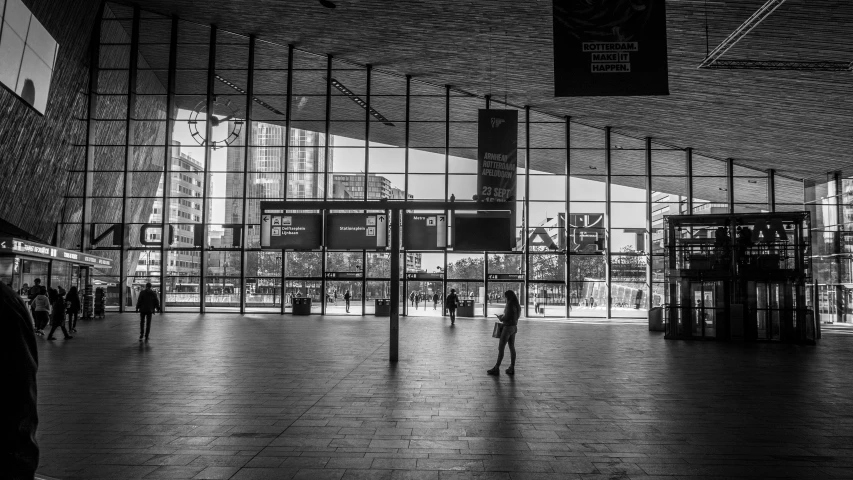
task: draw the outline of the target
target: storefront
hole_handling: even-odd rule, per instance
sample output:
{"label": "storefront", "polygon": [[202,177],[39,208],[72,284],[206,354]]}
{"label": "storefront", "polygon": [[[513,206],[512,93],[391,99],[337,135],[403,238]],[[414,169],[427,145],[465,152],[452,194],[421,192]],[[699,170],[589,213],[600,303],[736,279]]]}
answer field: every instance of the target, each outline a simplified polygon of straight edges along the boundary
{"label": "storefront", "polygon": [[11,237],[0,237],[0,279],[26,299],[29,288],[34,285],[37,278],[41,285],[52,288],[62,287],[67,291],[74,285],[81,293],[89,283],[91,268],[110,268],[113,260],[89,254]]}

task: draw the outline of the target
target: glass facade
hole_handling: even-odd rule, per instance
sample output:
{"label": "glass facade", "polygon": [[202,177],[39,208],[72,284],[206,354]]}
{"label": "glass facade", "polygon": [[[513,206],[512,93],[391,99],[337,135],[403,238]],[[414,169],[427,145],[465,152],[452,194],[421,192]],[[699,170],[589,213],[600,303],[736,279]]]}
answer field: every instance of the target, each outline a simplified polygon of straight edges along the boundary
{"label": "glass facade", "polygon": [[373,313],[373,301],[388,295],[390,255],[373,252],[277,252],[260,250],[260,201],[268,199],[375,200],[411,201],[413,211],[419,200],[470,201],[476,192],[477,110],[486,107],[519,110],[515,252],[404,252],[402,275],[419,272],[436,276],[402,282],[404,313],[415,314],[411,293],[444,297],[452,287],[474,302],[477,316],[502,310],[502,292],[510,288],[518,293],[528,316],[585,317],[645,317],[649,308],[664,304],[662,228],[664,215],[803,209],[804,191],[819,231],[813,236],[821,296],[833,299],[836,314],[847,293],[835,288],[850,269],[834,256],[845,244],[847,184],[836,180],[803,189],[803,182],[665,145],[518,106],[301,50],[108,2],[91,64],[93,78],[88,96],[86,169],[72,174],[84,177],[85,190],[67,197],[60,244],[114,258],[114,267],[93,277],[93,281],[118,293],[109,308],[131,311],[137,291],[148,281],[163,293],[165,310],[287,312],[294,296],[311,297],[316,313],[344,313],[343,294],[350,291],[350,314]]}

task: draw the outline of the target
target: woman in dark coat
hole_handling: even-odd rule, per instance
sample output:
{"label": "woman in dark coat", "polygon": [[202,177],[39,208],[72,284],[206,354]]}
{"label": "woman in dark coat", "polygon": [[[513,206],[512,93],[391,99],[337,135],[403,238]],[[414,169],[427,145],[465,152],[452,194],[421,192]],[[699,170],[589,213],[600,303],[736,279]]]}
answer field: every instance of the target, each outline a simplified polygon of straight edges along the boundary
{"label": "woman in dark coat", "polygon": [[76,333],[76,325],[81,306],[77,288],[76,286],[71,286],[65,297],[65,311],[68,318],[68,328],[71,333]]}
{"label": "woman in dark coat", "polygon": [[503,324],[503,328],[501,334],[499,342],[499,354],[495,366],[486,372],[490,375],[499,375],[500,371],[500,367],[504,354],[505,346],[509,344],[511,359],[511,366],[506,371],[507,374],[514,375],[514,366],[516,359],[516,352],[514,344],[515,336],[517,332],[517,326],[521,311],[519,301],[516,295],[513,291],[509,290],[505,292],[506,304],[503,314],[498,316]]}

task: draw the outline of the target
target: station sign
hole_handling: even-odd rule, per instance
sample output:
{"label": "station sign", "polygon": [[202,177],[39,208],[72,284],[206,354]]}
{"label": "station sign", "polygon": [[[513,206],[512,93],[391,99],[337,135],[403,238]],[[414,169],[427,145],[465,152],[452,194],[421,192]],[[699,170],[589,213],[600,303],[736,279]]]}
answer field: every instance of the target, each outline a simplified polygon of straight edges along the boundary
{"label": "station sign", "polygon": [[261,248],[303,250],[313,250],[321,247],[323,226],[322,215],[310,213],[306,214],[277,213],[273,214],[263,210],[261,217]]}
{"label": "station sign", "polygon": [[407,250],[439,250],[447,248],[447,215],[443,214],[430,214],[415,213],[411,214],[405,214],[403,220],[403,248]]}
{"label": "station sign", "polygon": [[423,281],[442,281],[444,278],[444,274],[440,272],[433,273],[425,272],[410,272],[406,274],[406,280]]}
{"label": "station sign", "polygon": [[525,278],[523,274],[512,274],[502,273],[500,274],[488,274],[487,277],[488,280],[503,281],[521,281]]}
{"label": "station sign", "polygon": [[355,272],[326,272],[324,275],[325,278],[330,279],[360,279],[364,278],[362,272],[357,271]]}
{"label": "station sign", "polygon": [[102,268],[111,268],[113,264],[112,259],[96,256],[91,254],[57,247],[11,237],[0,237],[0,253],[15,253],[33,257],[64,261],[75,264],[84,265]]}
{"label": "station sign", "polygon": [[345,250],[374,249],[383,249],[388,247],[388,220],[386,214],[328,214],[326,220],[326,234],[325,243],[327,248]]}

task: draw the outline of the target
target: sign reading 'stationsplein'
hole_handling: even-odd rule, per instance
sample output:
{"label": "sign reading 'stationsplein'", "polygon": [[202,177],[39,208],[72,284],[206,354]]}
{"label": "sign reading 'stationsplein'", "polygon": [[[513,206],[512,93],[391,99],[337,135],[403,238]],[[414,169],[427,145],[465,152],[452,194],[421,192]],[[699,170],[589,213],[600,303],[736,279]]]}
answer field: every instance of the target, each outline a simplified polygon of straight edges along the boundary
{"label": "sign reading 'stationsplein'", "polygon": [[516,191],[517,151],[518,119],[518,110],[504,110],[480,109],[478,117],[478,200],[484,202],[505,202],[515,198]]}

